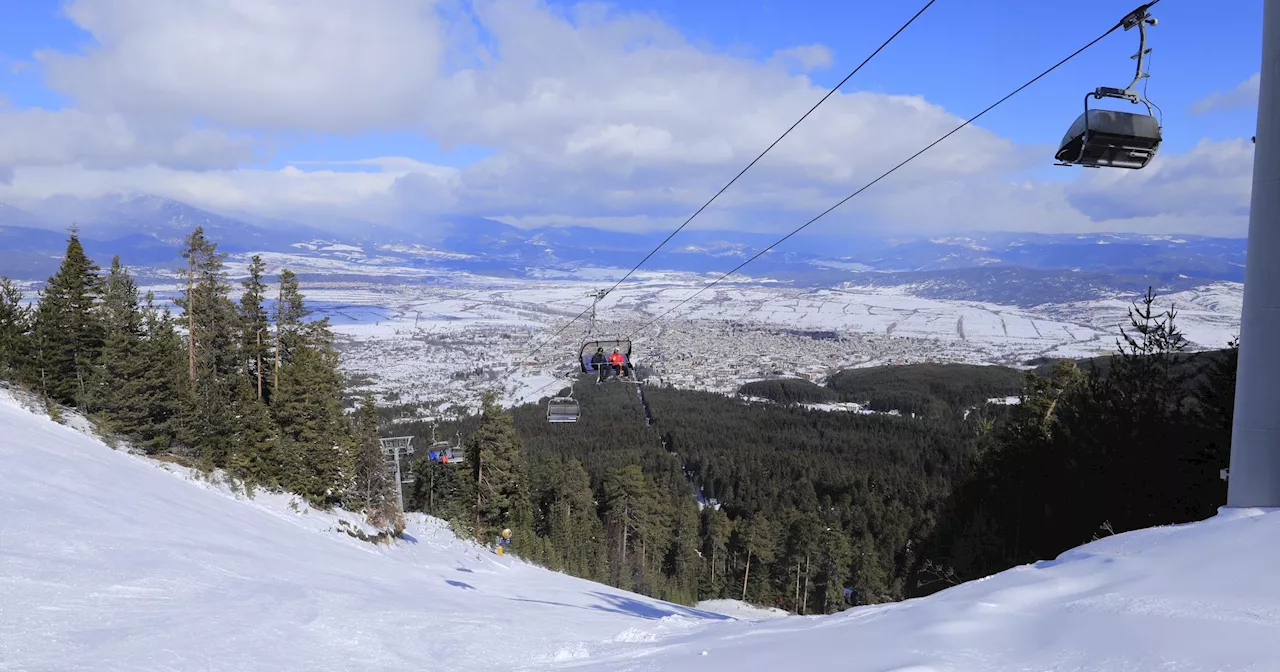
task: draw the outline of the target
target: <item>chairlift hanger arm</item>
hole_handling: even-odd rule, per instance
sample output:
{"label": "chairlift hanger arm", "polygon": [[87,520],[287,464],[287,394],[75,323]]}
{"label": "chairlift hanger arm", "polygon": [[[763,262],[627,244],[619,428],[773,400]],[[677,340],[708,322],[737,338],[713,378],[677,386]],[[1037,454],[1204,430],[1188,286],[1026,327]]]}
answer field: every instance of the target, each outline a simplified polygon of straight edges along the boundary
{"label": "chairlift hanger arm", "polygon": [[1118,25],[1127,31],[1135,27],[1139,29],[1139,50],[1130,58],[1137,61],[1134,78],[1126,88],[1120,89],[1113,87],[1098,87],[1092,95],[1099,99],[1106,97],[1125,99],[1135,104],[1140,102],[1146,105],[1150,113],[1150,106],[1137,91],[1138,84],[1150,74],[1146,72],[1147,56],[1151,50],[1147,46],[1147,25],[1157,25],[1158,20],[1150,15],[1148,11],[1158,0],[1139,7],[1124,17]]}

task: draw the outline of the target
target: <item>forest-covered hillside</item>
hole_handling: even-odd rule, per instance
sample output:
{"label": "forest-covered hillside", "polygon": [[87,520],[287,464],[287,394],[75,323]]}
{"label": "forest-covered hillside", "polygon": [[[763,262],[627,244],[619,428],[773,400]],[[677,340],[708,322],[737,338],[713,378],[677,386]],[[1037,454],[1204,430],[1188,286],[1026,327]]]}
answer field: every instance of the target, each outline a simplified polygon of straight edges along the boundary
{"label": "forest-covered hillside", "polygon": [[825,386],[804,379],[784,378],[749,382],[740,387],[737,394],[747,397],[763,398],[782,404],[813,404],[827,402],[854,402],[876,412],[897,411],[902,414],[935,417],[957,413],[984,404],[988,399],[1019,395],[1025,381],[1025,372],[1006,367],[959,364],[920,363],[907,365],[890,365],[842,370],[831,376]]}
{"label": "forest-covered hillside", "polygon": [[[1036,371],[952,365],[884,367],[840,372],[824,387],[801,381],[759,381],[743,390],[784,403],[760,403],[718,394],[619,382],[577,384],[581,421],[550,425],[542,402],[505,411],[488,399],[482,415],[435,427],[440,438],[455,437],[466,458],[446,464],[419,457],[410,467],[416,478],[405,494],[407,506],[449,519],[460,533],[491,543],[503,527],[514,530],[511,551],[553,568],[677,602],[732,596],[804,613],[826,613],[855,604],[899,599],[1057,554],[1096,535],[1207,517],[1223,502],[1234,395],[1236,344],[1219,353],[1187,353],[1172,312],[1160,312],[1151,294],[1133,312],[1116,353],[1100,365],[1062,361]],[[433,430],[423,423],[388,425],[406,409],[380,408],[367,396],[349,413],[327,321],[310,321],[297,276],[282,270],[274,315],[265,310],[264,262],[255,256],[235,301],[221,254],[197,227],[180,253],[187,262],[177,317],[154,307],[117,259],[104,273],[71,234],[62,264],[29,308],[16,285],[0,277],[0,376],[43,396],[55,418],[60,404],[78,407],[108,433],[147,452],[226,472],[245,485],[296,492],[317,506],[360,510],[388,536],[400,533],[399,507],[379,449],[378,435],[413,433],[426,448]],[[836,399],[863,402],[898,415],[812,410],[793,402]],[[985,399],[1015,394],[1020,405],[986,404]]]}
{"label": "forest-covered hillside", "polygon": [[[926,364],[850,370],[834,375],[826,387],[798,379],[757,381],[743,386],[742,396],[777,401],[763,404],[719,394],[645,385],[652,421],[650,427],[634,385],[578,385],[583,417],[577,424],[548,424],[543,406],[529,404],[513,410],[514,430],[537,472],[556,464],[587,483],[602,529],[601,571],[620,585],[676,600],[731,596],[809,613],[912,596],[1032,560],[1049,558],[1100,533],[1209,516],[1226,492],[1216,472],[1227,461],[1235,347],[1212,353],[1186,353],[1173,321],[1155,309],[1153,296],[1116,355],[1098,362],[1064,362],[1027,372],[1002,367]],[[632,527],[611,525],[611,495],[626,474],[644,481],[654,501],[643,506]],[[854,400],[897,415],[808,410],[801,403]],[[632,566],[622,557],[625,540],[661,549],[650,565]],[[1021,396],[1022,405],[987,404],[987,398]],[[696,534],[697,555],[673,562]],[[690,507],[697,499],[713,504],[698,511]],[[464,436],[476,420],[461,424]]]}

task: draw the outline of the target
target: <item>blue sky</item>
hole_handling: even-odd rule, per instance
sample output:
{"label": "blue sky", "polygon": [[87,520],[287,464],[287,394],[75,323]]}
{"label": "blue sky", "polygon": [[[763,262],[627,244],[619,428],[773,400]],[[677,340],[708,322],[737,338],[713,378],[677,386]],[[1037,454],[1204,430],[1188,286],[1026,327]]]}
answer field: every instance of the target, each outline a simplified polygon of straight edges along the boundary
{"label": "blue sky", "polygon": [[[377,157],[403,157],[434,166],[463,170],[457,177],[436,177],[455,186],[430,185],[429,192],[455,210],[532,221],[644,218],[647,212],[639,191],[662,187],[666,166],[673,185],[694,181],[708,189],[746,163],[767,141],[726,139],[744,144],[715,166],[691,173],[689,160],[641,162],[620,173],[628,180],[640,180],[606,202],[591,209],[549,206],[557,199],[548,171],[564,171],[565,181],[580,176],[601,179],[601,166],[538,165],[543,157],[530,158],[539,142],[562,141],[568,144],[599,125],[642,127],[628,142],[643,144],[668,132],[661,122],[648,123],[617,105],[628,104],[628,78],[637,74],[633,68],[619,68],[607,111],[597,120],[576,112],[547,121],[551,127],[528,127],[529,141],[519,138],[519,119],[503,119],[504,128],[474,132],[466,122],[512,100],[493,98],[475,108],[447,110],[459,118],[440,122],[446,112],[430,111],[421,125],[402,115],[391,122],[355,104],[342,133],[331,132],[332,120],[300,121],[291,128],[285,102],[278,114],[268,109],[273,101],[246,97],[242,112],[208,108],[179,91],[150,108],[141,95],[104,91],[106,78],[114,72],[142,81],[152,74],[131,72],[157,60],[129,61],[131,53],[162,37],[169,24],[157,21],[153,32],[126,24],[125,18],[158,6],[135,0],[78,0],[67,5],[49,0],[6,2],[0,22],[0,54],[10,66],[0,69],[0,90],[13,113],[32,108],[84,111],[129,127],[129,142],[145,146],[128,157],[118,156],[113,148],[95,150],[92,186],[76,187],[81,192],[121,184],[147,188],[138,175],[157,160],[164,170],[279,170],[293,163],[303,171],[384,172],[388,169],[367,165],[318,165],[314,162],[362,160]],[[940,0],[842,90],[919,96],[957,117],[968,117],[1101,32],[1135,6],[1134,0],[1019,1]],[[685,0],[635,0],[611,5],[614,16],[641,13],[682,36],[685,49],[727,60],[730,75],[751,78],[738,64],[766,65],[777,51],[805,45],[823,45],[830,53],[830,62],[802,73],[819,86],[831,86],[922,5],[920,0],[865,1],[773,0],[689,2]],[[1247,104],[1195,114],[1194,106],[1212,95],[1230,91],[1259,71],[1261,0],[1233,0],[1229,3],[1164,0],[1153,10],[1161,23],[1150,30],[1153,52],[1149,96],[1164,112],[1166,140],[1161,153],[1173,157],[1187,154],[1203,141],[1225,143],[1252,135],[1257,107]],[[994,135],[992,156],[982,158],[984,174],[1008,181],[1001,160],[1018,170],[1018,178],[1071,190],[1078,180],[1093,180],[1080,189],[1110,189],[1109,178],[1080,177],[1079,171],[1051,167],[1048,152],[1080,110],[1084,93],[1099,85],[1125,86],[1131,78],[1138,31],[1118,32],[983,119],[980,126]],[[563,47],[565,32],[538,45],[534,20],[574,17],[579,10],[564,4],[500,0],[479,10],[463,0],[450,0],[440,12],[449,19],[434,28],[446,51],[461,51],[467,63],[480,44],[489,48],[500,65],[479,68],[494,73],[494,88],[559,76],[564,69],[582,65],[586,71],[595,57],[584,51],[519,71],[520,62]],[[48,195],[55,165],[84,163],[73,147],[56,158],[31,160],[42,167],[24,172],[24,159],[0,160],[16,167],[19,177],[10,191],[32,184],[24,193]],[[178,127],[208,130],[239,140],[220,140],[216,157],[193,156]],[[171,194],[216,207],[219,197],[194,185],[196,177],[163,174]],[[257,195],[225,199],[225,210],[264,208],[274,215],[288,214]],[[760,177],[771,185],[787,185],[798,200],[809,187],[801,168],[784,181],[779,174]],[[883,129],[903,138],[889,155],[904,157],[937,135],[906,138],[900,130]],[[846,191],[857,182],[841,179],[809,196],[809,211],[826,204],[821,197]],[[514,195],[516,179],[497,177],[494,166],[507,170],[519,163],[531,191],[525,196]],[[386,208],[400,208],[413,178],[387,188]],[[777,112],[768,134],[776,135],[805,108],[792,105],[790,113]],[[160,64],[142,92],[161,95],[163,77],[177,76]],[[33,54],[43,49],[67,55],[89,53],[86,59],[60,57],[50,63],[36,63]],[[703,116],[713,127],[718,110],[687,107],[675,116]],[[848,112],[823,109],[811,119],[816,133],[836,115]],[[399,77],[371,60],[366,79]],[[958,157],[985,151],[982,139],[955,148]],[[1153,205],[1142,225],[1155,226],[1154,215],[1184,217]],[[1158,170],[1150,176],[1126,177],[1132,184],[1144,180],[1170,187]],[[217,26],[207,17],[177,17],[189,26]],[[501,205],[478,206],[476,200],[501,190]],[[1209,190],[1239,200],[1239,184]],[[691,128],[684,137],[671,130],[676,142],[688,146],[699,131]],[[220,40],[255,39],[251,30],[235,36],[230,29]],[[876,117],[868,114],[862,133],[876,134]],[[576,101],[596,94],[586,90],[563,94]],[[469,28],[478,32],[459,49],[456,42]],[[340,90],[322,101],[343,106]],[[457,71],[446,64],[437,70],[441,79]],[[314,12],[330,11],[335,3],[320,2]],[[698,194],[682,195],[679,203],[696,203]],[[423,79],[424,96],[431,97],[432,81]],[[256,119],[263,116],[284,121],[258,125]],[[153,127],[165,127],[168,135],[151,137]],[[907,210],[885,202],[884,213]],[[375,25],[362,39],[378,39]],[[347,60],[363,58],[358,45]],[[354,192],[366,193],[372,186],[351,186]],[[562,198],[582,200],[568,188]],[[760,93],[762,101],[773,95],[766,86]],[[718,75],[708,70],[705,81],[717,81]],[[242,18],[217,16],[232,25]],[[805,210],[798,202],[781,209]],[[456,91],[454,81],[438,91]],[[100,172],[109,169],[122,171],[111,177]],[[194,68],[187,80],[204,76]],[[173,147],[185,142],[177,159]],[[812,168],[830,173],[832,165]],[[336,73],[334,87],[345,85]],[[464,22],[448,22],[457,17],[470,17]],[[407,59],[430,57],[418,52]],[[820,92],[806,94],[811,102]],[[413,202],[424,200],[414,191]]]}

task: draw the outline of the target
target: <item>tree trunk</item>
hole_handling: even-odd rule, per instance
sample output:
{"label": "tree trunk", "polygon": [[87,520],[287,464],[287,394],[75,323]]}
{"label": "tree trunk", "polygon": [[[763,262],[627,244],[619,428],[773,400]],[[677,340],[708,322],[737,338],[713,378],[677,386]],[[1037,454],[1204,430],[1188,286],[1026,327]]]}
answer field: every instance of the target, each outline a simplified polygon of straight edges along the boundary
{"label": "tree trunk", "polygon": [[795,595],[793,601],[796,613],[799,613],[800,582],[801,566],[799,559],[797,559],[797,575],[795,587]]}
{"label": "tree trunk", "polygon": [[810,558],[809,554],[806,554],[805,563],[805,571],[803,595],[803,601],[801,604],[801,614],[803,615],[807,610],[807,599],[809,584],[809,576]]}
{"label": "tree trunk", "polygon": [[189,380],[194,387],[195,377],[195,359],[196,337],[194,325],[194,279],[195,257],[194,250],[189,260],[188,291],[187,298],[188,332],[188,350]]}
{"label": "tree trunk", "polygon": [[480,450],[477,450],[477,468],[475,512],[476,518],[476,536],[477,540],[482,540],[481,509],[481,488],[483,476],[483,466],[479,454]]}
{"label": "tree trunk", "polygon": [[261,336],[261,330],[259,329],[256,334],[257,340],[256,363],[257,361],[257,395],[260,402],[263,398],[263,393],[262,358],[261,347],[262,343]]}
{"label": "tree trunk", "polygon": [[[274,356],[273,375],[273,395],[277,394],[278,392],[281,350],[281,327],[277,316],[276,331],[276,340]],[[276,398],[273,396],[273,402]]]}
{"label": "tree trunk", "polygon": [[624,519],[622,526],[622,539],[621,560],[620,564],[625,565],[629,529]]}
{"label": "tree trunk", "polygon": [[751,557],[751,552],[749,548],[748,551],[746,561],[741,599],[745,602],[747,589]]}

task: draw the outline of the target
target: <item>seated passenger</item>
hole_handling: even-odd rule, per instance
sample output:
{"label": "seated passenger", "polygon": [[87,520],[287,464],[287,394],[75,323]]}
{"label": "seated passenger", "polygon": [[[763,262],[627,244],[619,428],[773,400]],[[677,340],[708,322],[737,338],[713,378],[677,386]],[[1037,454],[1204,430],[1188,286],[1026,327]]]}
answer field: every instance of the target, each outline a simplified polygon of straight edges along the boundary
{"label": "seated passenger", "polygon": [[602,347],[598,347],[595,353],[591,358],[590,370],[598,371],[598,376],[597,383],[601,382],[607,375],[607,367],[604,366],[606,359]]}
{"label": "seated passenger", "polygon": [[619,377],[623,377],[627,374],[629,366],[625,357],[620,352],[618,348],[614,348],[612,353],[609,357],[609,366]]}

